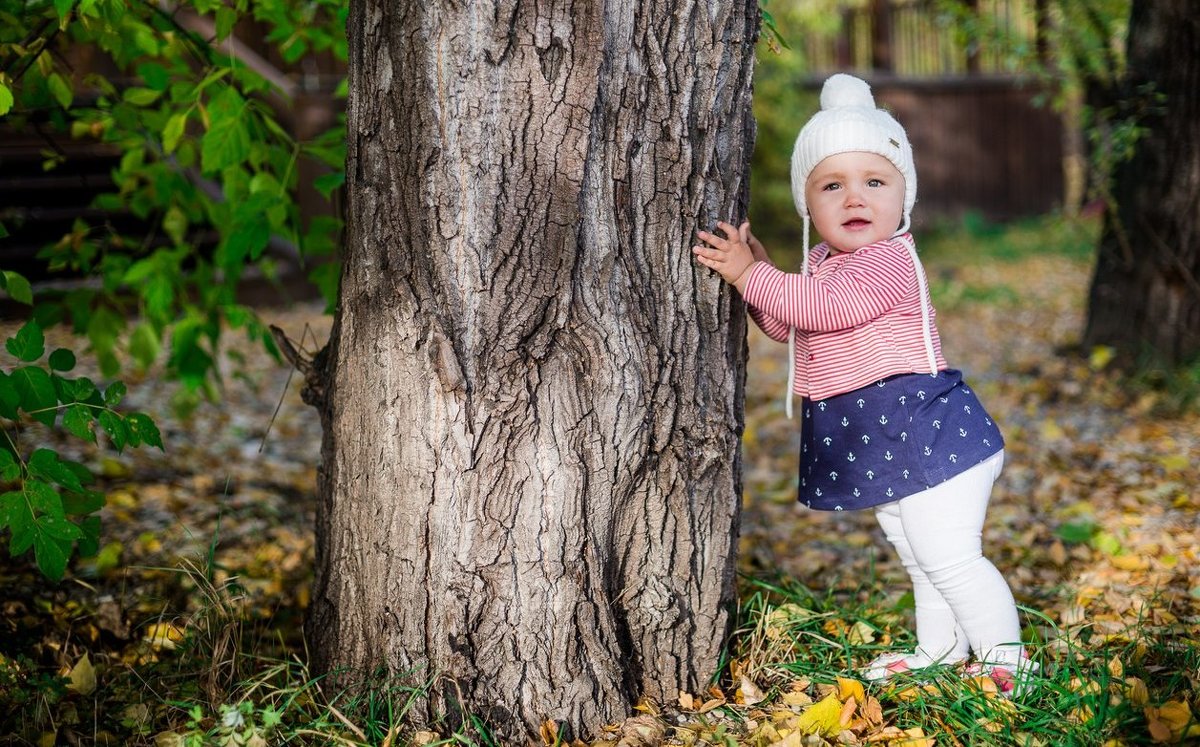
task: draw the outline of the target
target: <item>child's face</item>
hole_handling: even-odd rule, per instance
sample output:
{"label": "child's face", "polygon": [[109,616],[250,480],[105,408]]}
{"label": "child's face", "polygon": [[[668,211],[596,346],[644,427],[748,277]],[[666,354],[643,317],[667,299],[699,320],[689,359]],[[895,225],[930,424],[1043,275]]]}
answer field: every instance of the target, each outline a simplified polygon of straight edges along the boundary
{"label": "child's face", "polygon": [[852,252],[864,246],[892,237],[901,223],[905,185],[903,176],[889,160],[877,154],[864,152],[847,152],[827,157],[816,166],[808,177],[805,187],[807,206],[815,228],[829,245],[839,252]]}

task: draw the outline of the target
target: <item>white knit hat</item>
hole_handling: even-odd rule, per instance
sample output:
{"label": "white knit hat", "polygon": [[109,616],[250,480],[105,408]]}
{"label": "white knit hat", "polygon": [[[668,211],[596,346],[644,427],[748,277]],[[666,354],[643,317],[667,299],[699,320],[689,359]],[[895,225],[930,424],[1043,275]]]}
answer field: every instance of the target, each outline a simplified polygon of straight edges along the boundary
{"label": "white knit hat", "polygon": [[797,137],[791,161],[791,177],[793,197],[797,209],[804,221],[804,272],[808,273],[808,231],[809,217],[805,194],[805,184],[813,169],[826,157],[847,152],[866,152],[878,154],[888,159],[902,175],[905,183],[903,221],[895,236],[909,230],[911,211],[915,203],[917,183],[911,145],[903,128],[887,111],[876,108],[869,85],[861,79],[845,74],[834,74],[824,83],[820,97],[821,109],[804,126]]}

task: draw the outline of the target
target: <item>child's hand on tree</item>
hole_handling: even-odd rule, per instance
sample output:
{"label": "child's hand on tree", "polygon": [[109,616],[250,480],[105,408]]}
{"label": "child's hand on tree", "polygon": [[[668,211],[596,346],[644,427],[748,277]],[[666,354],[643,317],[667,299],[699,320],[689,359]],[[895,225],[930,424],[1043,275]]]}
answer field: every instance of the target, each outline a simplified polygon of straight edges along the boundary
{"label": "child's hand on tree", "polygon": [[748,271],[755,261],[767,261],[766,252],[762,245],[750,232],[749,222],[745,222],[737,229],[731,224],[719,221],[716,226],[725,234],[725,238],[715,234],[699,230],[696,236],[708,246],[701,245],[693,246],[692,251],[700,263],[716,271],[728,282],[738,288],[739,292],[743,290]]}

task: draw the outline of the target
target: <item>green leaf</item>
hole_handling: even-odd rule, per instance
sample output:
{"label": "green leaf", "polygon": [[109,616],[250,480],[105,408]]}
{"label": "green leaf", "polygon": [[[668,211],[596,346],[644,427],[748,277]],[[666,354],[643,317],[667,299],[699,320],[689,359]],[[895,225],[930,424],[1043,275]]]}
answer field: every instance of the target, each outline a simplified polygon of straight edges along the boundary
{"label": "green leaf", "polygon": [[149,88],[158,91],[165,91],[170,83],[170,76],[166,69],[160,64],[155,62],[148,62],[140,64],[136,68],[137,72],[146,83]]}
{"label": "green leaf", "polygon": [[165,212],[162,222],[164,230],[176,245],[182,244],[186,235],[189,223],[186,214],[177,205],[173,205]]}
{"label": "green leaf", "polygon": [[147,415],[143,413],[133,413],[126,417],[126,422],[131,432],[131,437],[138,442],[158,447],[161,451],[165,451],[159,430],[153,420]]}
{"label": "green leaf", "polygon": [[[88,516],[80,523],[81,535],[77,545],[78,553],[81,557],[91,557],[96,556],[99,550],[100,520],[98,516]],[[115,566],[112,562],[102,569],[101,562],[97,561],[97,570],[102,572]],[[117,548],[116,560],[119,560],[120,543],[114,543]]]}
{"label": "green leaf", "polygon": [[237,21],[237,14],[235,10],[223,5],[217,10],[216,17],[216,40],[221,41],[228,37]]}
{"label": "green leaf", "polygon": [[158,335],[151,324],[143,322],[136,326],[129,339],[129,351],[137,363],[144,369],[152,365],[159,355],[161,350],[161,344]]}
{"label": "green leaf", "polygon": [[166,153],[172,153],[177,146],[186,129],[188,115],[187,111],[173,115],[169,118],[164,126],[162,135],[164,149]]}
{"label": "green leaf", "polygon": [[70,85],[59,73],[55,72],[50,75],[46,80],[49,89],[55,99],[63,109],[69,109],[73,100],[73,91]]}
{"label": "green leaf", "polygon": [[127,427],[122,418],[118,415],[108,410],[104,410],[99,414],[98,419],[101,426],[108,435],[113,446],[119,452],[123,450],[129,440],[129,436]]}
{"label": "green leaf", "polygon": [[1098,530],[1097,524],[1089,520],[1077,522],[1062,524],[1055,530],[1055,534],[1065,542],[1078,544],[1082,543],[1089,542]]}
{"label": "green leaf", "polygon": [[16,420],[18,416],[17,408],[20,402],[20,394],[16,388],[15,383],[8,374],[0,370],[0,416],[12,420]]}
{"label": "green leaf", "polygon": [[10,550],[11,555],[15,557],[32,545],[32,530],[33,514],[23,491],[11,491],[0,495],[0,528],[8,527],[11,533]]}
{"label": "green leaf", "polygon": [[147,106],[153,103],[162,95],[162,91],[155,90],[141,87],[131,87],[124,91],[122,97],[125,101],[136,106]]}
{"label": "green leaf", "polygon": [[0,448],[0,480],[7,482],[11,482],[17,480],[21,474],[21,466],[15,459],[12,453],[4,448]]}
{"label": "green leaf", "polygon": [[345,172],[332,172],[317,177],[313,182],[313,186],[328,200],[331,196],[332,192],[336,189],[341,187],[345,182]]}
{"label": "green leaf", "polygon": [[[44,530],[34,532],[34,549],[36,564],[43,575],[53,581],[59,581],[64,575],[70,551],[71,543],[51,536]],[[42,522],[39,522],[38,527],[42,527]]]}
{"label": "green leaf", "polygon": [[116,407],[122,400],[127,392],[127,387],[122,381],[114,381],[106,389],[104,395],[104,404],[110,407]]}
{"label": "green leaf", "polygon": [[73,397],[76,402],[82,402],[98,406],[103,404],[101,397],[94,383],[88,377],[80,377],[72,382]]}
{"label": "green leaf", "polygon": [[14,98],[12,92],[6,84],[0,82],[0,116],[7,114],[11,109],[14,102]]}
{"label": "green leaf", "polygon": [[74,436],[94,443],[96,438],[93,426],[94,421],[91,408],[78,404],[73,404],[66,408],[63,417],[63,426]]}
{"label": "green leaf", "polygon": [[25,481],[24,495],[36,515],[48,515],[61,518],[65,516],[60,494],[55,490],[51,484],[35,478],[30,478]]}
{"label": "green leaf", "polygon": [[69,515],[84,515],[94,513],[103,507],[106,502],[104,494],[97,491],[87,490],[80,492],[68,492],[62,496],[62,500],[64,512]]}
{"label": "green leaf", "polygon": [[16,301],[28,305],[32,305],[33,301],[32,290],[29,282],[25,277],[14,271],[4,271],[0,280],[11,298]]}
{"label": "green leaf", "polygon": [[30,474],[58,484],[75,491],[82,491],[83,487],[77,474],[59,459],[58,455],[55,451],[44,448],[38,448],[31,456],[27,464]]}
{"label": "green leaf", "polygon": [[244,121],[245,102],[237,91],[231,87],[226,87],[213,100],[208,110],[210,123],[208,132],[203,136],[201,151],[201,170],[207,174],[217,173],[229,166],[241,165],[249,156],[251,151],[251,140]]}
{"label": "green leaf", "polygon": [[15,370],[11,376],[14,385],[20,397],[20,406],[36,420],[50,426],[54,425],[58,400],[50,375],[43,369],[32,365]]}
{"label": "green leaf", "polygon": [[48,360],[50,368],[56,371],[67,372],[73,370],[76,364],[76,358],[74,354],[71,350],[64,348],[59,348],[52,352]]}
{"label": "green leaf", "polygon": [[75,0],[54,0],[54,6],[60,19],[65,18],[70,12],[75,4]]}
{"label": "green leaf", "polygon": [[24,362],[32,362],[38,360],[44,353],[44,336],[40,327],[34,320],[30,320],[21,327],[14,337],[8,339],[5,346],[9,353]]}

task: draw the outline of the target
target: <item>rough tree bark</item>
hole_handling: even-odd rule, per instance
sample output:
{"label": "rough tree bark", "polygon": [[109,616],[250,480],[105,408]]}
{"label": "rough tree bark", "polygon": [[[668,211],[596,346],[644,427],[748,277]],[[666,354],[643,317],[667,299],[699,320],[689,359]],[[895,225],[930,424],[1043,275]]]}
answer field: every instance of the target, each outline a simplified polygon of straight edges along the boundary
{"label": "rough tree bark", "polygon": [[740,300],[689,256],[696,226],[744,213],[753,131],[750,91],[758,13],[754,0],[432,2],[366,0],[352,4],[348,156],[349,225],[341,293],[331,340],[312,375],[309,393],[325,424],[317,536],[317,577],[307,631],[317,670],[416,672],[440,676],[420,710],[424,718],[475,713],[504,739],[523,739],[554,718],[584,735],[623,717],[642,695],[663,699],[702,688],[715,670],[731,622],[739,500],[746,322]]}
{"label": "rough tree bark", "polygon": [[1132,359],[1147,358],[1170,365],[1188,362],[1200,354],[1200,96],[1200,19],[1191,0],[1149,0],[1132,4],[1129,28],[1127,70],[1120,98],[1128,102],[1147,101],[1147,91],[1164,95],[1164,102],[1149,102],[1142,124],[1146,129],[1131,158],[1119,165],[1114,173],[1113,194],[1117,209],[1106,211],[1090,298],[1085,345],[1112,345]]}

